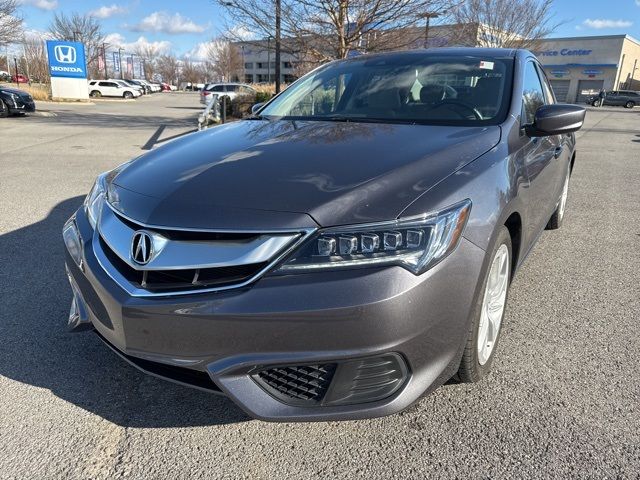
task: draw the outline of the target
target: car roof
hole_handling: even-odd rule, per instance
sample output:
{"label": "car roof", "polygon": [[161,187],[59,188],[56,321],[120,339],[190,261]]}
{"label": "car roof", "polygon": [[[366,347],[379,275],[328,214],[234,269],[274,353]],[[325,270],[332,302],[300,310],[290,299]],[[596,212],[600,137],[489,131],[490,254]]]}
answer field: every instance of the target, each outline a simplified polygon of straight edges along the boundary
{"label": "car roof", "polygon": [[442,47],[444,48],[426,49],[418,49],[403,51],[388,52],[368,54],[364,54],[343,60],[339,60],[339,62],[356,62],[363,59],[370,60],[380,59],[383,60],[397,60],[420,56],[463,56],[484,57],[515,57],[519,52],[531,54],[526,50],[522,49],[504,48],[489,48],[467,47]]}

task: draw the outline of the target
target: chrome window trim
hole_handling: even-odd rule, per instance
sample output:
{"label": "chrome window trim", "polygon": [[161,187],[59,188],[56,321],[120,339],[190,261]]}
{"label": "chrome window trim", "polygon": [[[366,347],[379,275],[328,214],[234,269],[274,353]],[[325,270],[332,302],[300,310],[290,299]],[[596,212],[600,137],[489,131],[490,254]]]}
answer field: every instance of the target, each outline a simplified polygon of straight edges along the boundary
{"label": "chrome window trim", "polygon": [[[110,262],[100,246],[100,235],[97,229],[93,229],[92,242],[92,249],[97,262],[109,277],[121,288],[132,297],[147,298],[153,297],[157,298],[198,294],[225,291],[246,287],[258,280],[273,268],[317,231],[317,228],[283,229],[266,231],[260,230],[251,230],[247,231],[214,229],[182,229],[165,226],[155,226],[141,223],[122,214],[118,210],[114,211],[128,220],[145,228],[171,230],[202,232],[241,233],[299,233],[299,238],[292,242],[290,246],[275,257],[262,269],[250,278],[240,283],[224,286],[166,292],[154,292],[141,288],[134,287]],[[108,202],[104,202],[111,207]]]}

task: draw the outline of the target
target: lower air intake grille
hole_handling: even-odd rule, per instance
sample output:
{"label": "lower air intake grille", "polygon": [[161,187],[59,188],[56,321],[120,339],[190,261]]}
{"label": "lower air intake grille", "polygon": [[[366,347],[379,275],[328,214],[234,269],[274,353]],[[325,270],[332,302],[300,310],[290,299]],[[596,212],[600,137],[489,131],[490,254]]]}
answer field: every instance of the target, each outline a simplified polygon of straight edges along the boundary
{"label": "lower air intake grille", "polygon": [[267,390],[276,397],[289,404],[316,404],[322,401],[330,385],[336,369],[336,364],[322,364],[298,366],[286,366],[267,369],[257,373],[254,378]]}

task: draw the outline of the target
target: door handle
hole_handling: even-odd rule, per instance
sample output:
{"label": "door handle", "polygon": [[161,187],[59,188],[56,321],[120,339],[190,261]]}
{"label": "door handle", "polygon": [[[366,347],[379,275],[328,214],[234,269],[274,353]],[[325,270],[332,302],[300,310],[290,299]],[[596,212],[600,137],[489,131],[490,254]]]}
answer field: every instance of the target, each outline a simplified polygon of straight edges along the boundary
{"label": "door handle", "polygon": [[559,146],[554,149],[554,158],[556,159],[560,157],[562,153],[563,149],[563,146]]}

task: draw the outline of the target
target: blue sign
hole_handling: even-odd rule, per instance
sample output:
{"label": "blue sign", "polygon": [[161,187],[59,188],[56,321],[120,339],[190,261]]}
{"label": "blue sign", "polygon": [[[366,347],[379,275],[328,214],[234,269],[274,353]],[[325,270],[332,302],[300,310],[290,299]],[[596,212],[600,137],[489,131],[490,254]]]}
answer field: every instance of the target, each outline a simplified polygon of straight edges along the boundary
{"label": "blue sign", "polygon": [[49,72],[51,77],[83,78],[87,78],[87,71],[86,67],[84,46],[81,42],[63,41],[47,41],[47,49],[49,65]]}
{"label": "blue sign", "polygon": [[119,52],[113,52],[113,56],[114,70],[116,72],[120,72],[121,59],[120,58]]}

